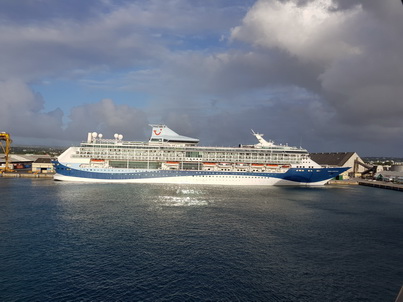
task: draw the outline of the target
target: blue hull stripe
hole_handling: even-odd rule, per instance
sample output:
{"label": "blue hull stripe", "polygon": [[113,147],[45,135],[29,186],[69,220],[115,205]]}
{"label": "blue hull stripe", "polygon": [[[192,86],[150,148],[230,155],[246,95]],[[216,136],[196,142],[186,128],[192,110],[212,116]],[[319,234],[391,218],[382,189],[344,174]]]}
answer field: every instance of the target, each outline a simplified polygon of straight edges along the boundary
{"label": "blue hull stripe", "polygon": [[112,168],[110,172],[99,172],[74,169],[55,161],[54,164],[56,172],[61,175],[66,176],[81,178],[109,180],[140,179],[160,178],[169,177],[182,177],[218,175],[227,176],[249,176],[275,178],[286,180],[299,183],[312,183],[327,180],[335,177],[349,168],[290,168],[286,173],[256,172],[238,172],[216,171],[200,171],[166,170],[139,170],[128,172],[119,172],[123,170],[119,169],[120,171],[114,172]]}

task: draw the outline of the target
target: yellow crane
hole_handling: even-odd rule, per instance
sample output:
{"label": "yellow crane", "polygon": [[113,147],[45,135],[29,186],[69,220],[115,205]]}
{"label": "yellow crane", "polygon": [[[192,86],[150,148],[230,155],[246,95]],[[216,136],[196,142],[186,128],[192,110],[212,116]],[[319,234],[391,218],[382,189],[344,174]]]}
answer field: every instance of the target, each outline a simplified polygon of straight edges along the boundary
{"label": "yellow crane", "polygon": [[[0,167],[0,171],[8,172],[12,172],[13,170],[9,168],[9,155],[11,147],[11,143],[12,141],[10,136],[11,135],[5,132],[0,132],[0,144],[5,156],[5,167]],[[2,141],[5,141],[5,148],[3,145]]]}

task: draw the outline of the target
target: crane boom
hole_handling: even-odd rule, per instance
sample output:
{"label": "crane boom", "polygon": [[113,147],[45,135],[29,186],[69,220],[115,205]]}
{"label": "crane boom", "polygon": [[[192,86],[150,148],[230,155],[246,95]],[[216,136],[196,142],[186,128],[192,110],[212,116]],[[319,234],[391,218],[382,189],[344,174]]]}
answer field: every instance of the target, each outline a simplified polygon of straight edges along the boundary
{"label": "crane boom", "polygon": [[[5,132],[0,132],[0,144],[5,156],[5,166],[4,168],[0,168],[0,171],[8,172],[12,172],[12,169],[9,168],[9,156],[11,147],[11,143],[12,141],[10,136],[11,135]],[[2,141],[5,141],[5,148],[3,145]]]}

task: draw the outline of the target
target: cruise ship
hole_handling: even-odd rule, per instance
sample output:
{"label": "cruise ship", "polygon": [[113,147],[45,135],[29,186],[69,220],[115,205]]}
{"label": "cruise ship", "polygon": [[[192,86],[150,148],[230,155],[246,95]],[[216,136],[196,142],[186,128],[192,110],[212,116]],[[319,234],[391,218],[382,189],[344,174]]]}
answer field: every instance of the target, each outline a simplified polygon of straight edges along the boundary
{"label": "cruise ship", "polygon": [[53,179],[64,181],[90,182],[151,183],[187,184],[230,185],[257,185],[261,186],[280,185],[315,186],[324,184],[349,168],[342,167],[322,167],[310,159],[308,151],[300,147],[277,144],[270,140],[265,140],[262,134],[257,133],[252,130],[252,134],[257,138],[257,143],[253,145],[240,145],[236,147],[218,147],[198,146],[199,140],[194,138],[179,135],[165,125],[150,125],[152,129],[151,138],[147,142],[129,141],[124,141],[122,135],[116,133],[112,139],[105,139],[102,134],[88,132],[87,141],[82,143],[77,147],[71,147],[61,154],[54,163],[56,173]]}

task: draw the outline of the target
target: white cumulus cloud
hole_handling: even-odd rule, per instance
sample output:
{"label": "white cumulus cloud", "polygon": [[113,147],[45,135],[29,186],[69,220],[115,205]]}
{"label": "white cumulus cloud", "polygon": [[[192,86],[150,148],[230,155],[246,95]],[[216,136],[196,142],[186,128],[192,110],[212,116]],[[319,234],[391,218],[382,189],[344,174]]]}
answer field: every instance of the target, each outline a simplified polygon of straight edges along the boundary
{"label": "white cumulus cloud", "polygon": [[270,0],[258,0],[247,14],[243,20],[242,25],[235,27],[232,31],[231,38],[247,42],[265,48],[278,48],[286,51],[302,60],[328,62],[346,55],[359,53],[360,49],[349,40],[347,34],[350,30],[350,21],[362,12],[362,8],[359,4],[346,11],[337,11],[335,5],[331,0],[322,0],[310,1],[303,5],[299,4],[297,0],[288,1]]}

